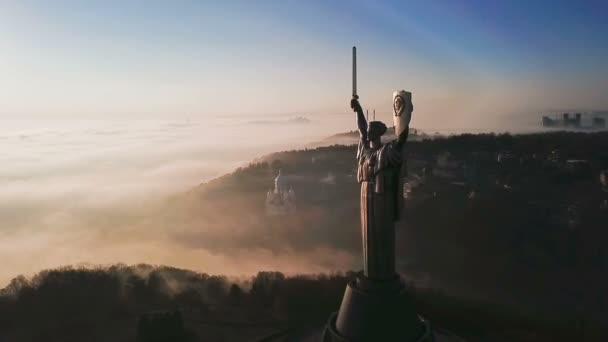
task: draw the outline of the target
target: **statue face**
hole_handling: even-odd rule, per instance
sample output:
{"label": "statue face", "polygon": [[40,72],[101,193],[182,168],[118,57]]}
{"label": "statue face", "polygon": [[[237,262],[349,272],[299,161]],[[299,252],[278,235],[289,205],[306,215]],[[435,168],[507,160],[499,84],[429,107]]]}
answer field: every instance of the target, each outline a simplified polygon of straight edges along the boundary
{"label": "statue face", "polygon": [[394,109],[395,116],[401,116],[402,112],[403,114],[404,107],[403,98],[402,100],[401,96],[395,96],[393,105]]}

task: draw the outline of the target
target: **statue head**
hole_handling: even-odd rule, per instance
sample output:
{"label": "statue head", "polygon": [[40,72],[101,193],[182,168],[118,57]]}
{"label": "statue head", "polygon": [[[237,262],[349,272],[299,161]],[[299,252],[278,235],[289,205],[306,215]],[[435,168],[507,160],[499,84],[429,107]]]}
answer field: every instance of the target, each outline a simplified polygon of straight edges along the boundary
{"label": "statue head", "polygon": [[371,121],[368,126],[368,130],[367,134],[370,141],[373,141],[380,138],[387,130],[387,126],[383,123],[379,121]]}

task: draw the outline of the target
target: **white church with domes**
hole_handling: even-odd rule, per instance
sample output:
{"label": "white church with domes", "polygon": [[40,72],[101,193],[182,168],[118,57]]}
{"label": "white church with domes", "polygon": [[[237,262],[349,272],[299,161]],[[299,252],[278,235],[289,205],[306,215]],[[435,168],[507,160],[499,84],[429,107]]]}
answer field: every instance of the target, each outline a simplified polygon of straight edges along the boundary
{"label": "white church with domes", "polygon": [[278,174],[274,181],[274,190],[269,188],[266,198],[266,214],[269,216],[278,216],[296,213],[296,196],[295,192],[288,182],[286,177],[282,173],[280,169]]}

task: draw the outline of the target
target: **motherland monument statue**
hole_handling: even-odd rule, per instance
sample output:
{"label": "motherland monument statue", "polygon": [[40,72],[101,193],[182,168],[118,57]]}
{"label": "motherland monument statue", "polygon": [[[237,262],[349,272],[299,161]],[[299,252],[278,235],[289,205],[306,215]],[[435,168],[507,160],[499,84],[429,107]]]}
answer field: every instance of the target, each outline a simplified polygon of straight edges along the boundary
{"label": "motherland monument statue", "polygon": [[356,119],[360,136],[357,153],[357,180],[361,184],[360,209],[363,252],[363,272],[348,283],[339,311],[331,315],[322,338],[322,342],[383,341],[424,342],[433,341],[433,335],[428,322],[419,317],[407,293],[405,285],[395,270],[395,222],[400,219],[403,199],[403,178],[406,172],[404,154],[413,109],[412,94],[403,90],[393,92],[393,117],[396,139],[383,145],[381,138],[387,130],[387,126],[379,121],[367,122],[357,94],[356,71],[356,48],[353,46],[353,91],[350,106],[356,114]]}

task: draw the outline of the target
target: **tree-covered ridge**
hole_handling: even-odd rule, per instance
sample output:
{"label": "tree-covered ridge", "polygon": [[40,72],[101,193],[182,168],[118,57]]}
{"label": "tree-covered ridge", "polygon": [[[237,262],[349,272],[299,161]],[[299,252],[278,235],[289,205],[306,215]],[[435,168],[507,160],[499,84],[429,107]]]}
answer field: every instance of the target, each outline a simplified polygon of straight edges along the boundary
{"label": "tree-covered ridge", "polygon": [[[278,272],[260,272],[249,279],[231,280],[223,276],[216,276],[163,266],[137,265],[113,265],[104,267],[86,268],[67,267],[43,271],[29,279],[17,277],[0,293],[0,337],[13,341],[235,341],[265,337],[278,333],[296,339],[304,332],[322,327],[329,314],[338,308],[346,282],[355,274],[309,275],[286,276]],[[572,341],[581,338],[580,319],[573,313],[538,316],[524,313],[514,308],[486,301],[465,300],[437,291],[411,287],[410,291],[420,313],[432,322],[441,332],[449,331],[472,341]],[[600,341],[606,334],[597,323],[587,321],[584,333],[587,341]]]}
{"label": "tree-covered ridge", "polygon": [[[602,290],[608,283],[603,271],[608,265],[608,251],[605,247],[608,236],[605,226],[608,221],[607,194],[600,184],[600,171],[608,169],[608,133],[555,132],[523,135],[497,134],[469,134],[408,142],[408,159],[409,179],[415,186],[406,207],[405,220],[398,225],[399,269],[423,286],[438,287],[459,298],[493,299],[518,306],[524,313],[538,307],[538,316],[554,313],[578,315],[585,322],[600,320],[608,301]],[[234,198],[229,189],[258,206],[258,215],[263,212],[261,199],[280,167],[291,177],[298,193],[300,213],[287,224],[261,219],[255,231],[265,231],[277,238],[270,244],[251,235],[247,243],[278,249],[285,245],[306,250],[314,246],[327,245],[360,256],[360,244],[358,230],[358,186],[355,179],[355,146],[329,146],[320,148],[272,154],[221,178],[202,185],[193,192],[205,198]],[[326,197],[321,199],[322,179],[331,172],[337,181]]]}

